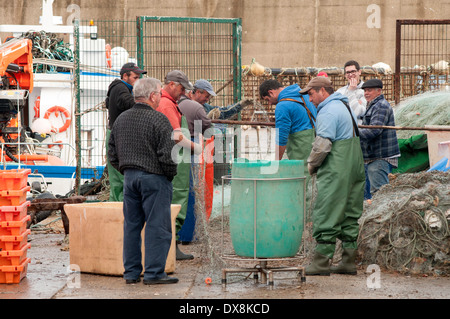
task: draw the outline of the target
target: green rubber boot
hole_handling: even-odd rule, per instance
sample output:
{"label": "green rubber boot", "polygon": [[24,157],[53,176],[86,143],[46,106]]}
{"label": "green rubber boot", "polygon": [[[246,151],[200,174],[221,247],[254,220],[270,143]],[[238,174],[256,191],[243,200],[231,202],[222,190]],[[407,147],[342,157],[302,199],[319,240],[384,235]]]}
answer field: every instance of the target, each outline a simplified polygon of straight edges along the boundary
{"label": "green rubber boot", "polygon": [[356,249],[347,248],[343,248],[342,259],[340,263],[336,266],[334,266],[330,267],[330,269],[331,273],[335,274],[356,275],[357,275],[357,271],[356,267],[355,262],[357,251]]}
{"label": "green rubber boot", "polygon": [[308,276],[330,276],[330,258],[327,256],[320,253],[316,251],[313,260],[311,264],[305,268],[305,274]]}

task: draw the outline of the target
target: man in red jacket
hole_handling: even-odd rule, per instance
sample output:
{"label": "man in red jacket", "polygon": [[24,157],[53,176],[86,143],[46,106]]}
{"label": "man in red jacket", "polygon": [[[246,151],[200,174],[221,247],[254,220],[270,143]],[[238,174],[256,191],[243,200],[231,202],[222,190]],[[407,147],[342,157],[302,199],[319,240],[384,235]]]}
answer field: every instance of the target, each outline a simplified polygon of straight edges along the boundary
{"label": "man in red jacket", "polygon": [[[178,145],[180,152],[179,154],[181,161],[178,159],[174,162],[178,162],[177,173],[173,181],[173,195],[172,204],[181,204],[181,209],[176,220],[176,234],[180,231],[186,217],[189,194],[189,184],[190,164],[191,152],[201,153],[201,146],[191,141],[187,122],[178,106],[177,102],[181,95],[185,94],[185,90],[192,90],[193,88],[186,75],[181,70],[174,70],[167,73],[162,91],[161,101],[157,110],[166,115],[172,125],[173,131],[173,138]],[[182,253],[179,249],[177,244],[176,249],[176,260],[182,260],[195,258],[191,255]]]}

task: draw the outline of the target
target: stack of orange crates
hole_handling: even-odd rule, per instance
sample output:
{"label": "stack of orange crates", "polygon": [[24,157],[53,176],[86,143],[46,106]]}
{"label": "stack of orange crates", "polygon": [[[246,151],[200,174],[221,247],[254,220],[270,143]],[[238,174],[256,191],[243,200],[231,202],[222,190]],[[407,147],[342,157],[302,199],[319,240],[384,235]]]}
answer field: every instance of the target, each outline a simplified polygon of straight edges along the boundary
{"label": "stack of orange crates", "polygon": [[27,252],[30,247],[28,240],[28,235],[32,232],[26,227],[30,218],[26,210],[30,204],[26,199],[27,192],[31,189],[27,184],[28,176],[32,171],[29,169],[13,169],[11,170],[0,170],[0,284],[4,283],[9,284],[18,283],[26,276],[28,264],[31,258],[27,258]]}

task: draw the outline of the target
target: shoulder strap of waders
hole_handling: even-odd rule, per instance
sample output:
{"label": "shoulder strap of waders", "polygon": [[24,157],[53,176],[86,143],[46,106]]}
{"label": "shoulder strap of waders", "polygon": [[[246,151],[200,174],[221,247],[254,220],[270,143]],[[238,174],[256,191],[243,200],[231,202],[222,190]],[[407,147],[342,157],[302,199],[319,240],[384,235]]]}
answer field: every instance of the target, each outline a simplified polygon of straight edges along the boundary
{"label": "shoulder strap of waders", "polygon": [[354,119],[348,103],[347,103],[343,101],[341,101],[346,107],[349,112],[350,113],[353,125],[353,134],[357,136],[358,138],[359,136],[359,131],[358,126]]}
{"label": "shoulder strap of waders", "polygon": [[305,101],[303,97],[302,95],[301,98],[303,102],[303,103],[297,100],[290,98],[285,98],[280,100],[280,102],[283,101],[287,101],[296,102],[303,106],[305,109],[308,115],[310,122],[312,126],[312,128],[315,128],[314,121],[315,123],[315,119],[316,120],[314,116],[311,112],[306,105]]}

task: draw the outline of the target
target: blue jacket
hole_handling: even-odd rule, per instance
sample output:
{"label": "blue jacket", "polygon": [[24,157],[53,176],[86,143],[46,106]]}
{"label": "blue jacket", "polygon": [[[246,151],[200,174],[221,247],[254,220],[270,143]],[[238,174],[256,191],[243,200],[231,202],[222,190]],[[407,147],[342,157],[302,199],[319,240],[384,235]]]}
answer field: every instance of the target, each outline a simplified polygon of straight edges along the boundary
{"label": "blue jacket", "polygon": [[[395,129],[360,129],[360,133],[361,145],[364,159],[380,159],[392,157],[401,155],[400,154],[399,146]],[[370,125],[395,126],[394,113],[392,107],[382,94],[367,105],[367,109],[363,117],[362,125]]]}
{"label": "blue jacket", "polygon": [[354,128],[352,118],[352,116],[356,124],[356,116],[350,108],[351,115],[343,102],[348,103],[348,98],[340,93],[335,92],[318,105],[318,110],[316,131],[316,135],[321,137],[330,139],[333,142],[338,140],[351,139],[354,135]]}
{"label": "blue jacket", "polygon": [[[275,126],[277,130],[276,141],[277,145],[284,146],[287,144],[288,138],[289,135],[297,132],[313,128],[302,100],[299,91],[302,89],[296,84],[283,88],[278,97],[278,102],[275,111]],[[303,95],[303,99],[307,107],[315,119],[317,114],[317,111],[313,104],[309,101],[309,95]],[[280,101],[286,98],[293,99],[302,103],[292,102],[294,101]],[[314,126],[316,122],[313,120]]]}

